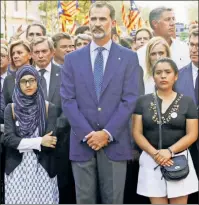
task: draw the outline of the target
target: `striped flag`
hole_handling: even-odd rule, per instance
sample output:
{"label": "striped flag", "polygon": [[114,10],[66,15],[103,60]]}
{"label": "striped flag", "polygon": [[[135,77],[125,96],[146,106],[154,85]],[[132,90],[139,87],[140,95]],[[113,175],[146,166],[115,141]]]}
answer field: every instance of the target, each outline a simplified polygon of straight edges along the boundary
{"label": "striped flag", "polygon": [[70,31],[70,35],[74,35],[76,30],[77,25],[76,24],[75,22],[74,22],[72,27]]}
{"label": "striped flag", "polygon": [[122,20],[125,27],[129,26],[128,25],[128,21],[126,16],[125,9],[123,1],[122,2]]}
{"label": "striped flag", "polygon": [[70,24],[73,23],[73,16],[78,14],[80,10],[79,8],[78,1],[79,0],[74,1],[62,2],[59,0],[58,1],[58,12],[59,16],[62,26],[62,31],[65,32],[67,31],[66,27],[66,23]]}
{"label": "striped flag", "polygon": [[84,21],[82,25],[88,25],[89,23],[89,15],[88,14],[84,17]]}
{"label": "striped flag", "polygon": [[131,7],[130,5],[129,19],[129,23],[127,27],[127,28],[129,32],[133,29],[136,28],[138,21],[141,17],[140,12],[136,5],[135,4],[134,0],[130,0],[130,3]]}
{"label": "striped flag", "polygon": [[66,3],[65,2],[61,2],[62,10],[63,8],[64,13],[68,14],[72,16],[77,15],[80,11],[78,2],[77,0],[75,1],[70,1]]}

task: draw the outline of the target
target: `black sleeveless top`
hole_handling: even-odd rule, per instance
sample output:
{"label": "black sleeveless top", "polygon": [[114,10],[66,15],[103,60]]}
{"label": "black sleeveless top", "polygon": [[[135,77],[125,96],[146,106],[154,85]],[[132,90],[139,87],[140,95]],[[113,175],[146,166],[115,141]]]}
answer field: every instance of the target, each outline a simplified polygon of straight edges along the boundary
{"label": "black sleeveless top", "polygon": [[[162,128],[162,148],[165,149],[169,147],[175,143],[181,138],[186,135],[186,119],[198,119],[197,113],[197,109],[193,101],[190,97],[184,96],[178,93],[175,99],[172,103],[168,108],[164,114],[161,114],[163,123]],[[140,97],[137,101],[135,110],[134,114],[142,115],[143,129],[143,134],[152,146],[158,149],[159,136],[158,115],[155,100],[155,94],[149,94]],[[161,110],[162,99],[158,98],[159,105]]]}

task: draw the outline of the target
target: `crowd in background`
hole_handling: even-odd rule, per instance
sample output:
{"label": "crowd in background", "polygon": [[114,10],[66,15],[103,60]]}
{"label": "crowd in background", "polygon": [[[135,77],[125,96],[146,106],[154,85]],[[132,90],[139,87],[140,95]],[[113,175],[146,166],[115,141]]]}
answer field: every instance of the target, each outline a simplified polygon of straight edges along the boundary
{"label": "crowd in background", "polygon": [[[56,204],[79,203],[149,203],[148,196],[151,203],[157,204],[166,203],[179,203],[198,203],[198,186],[199,162],[198,153],[199,149],[198,134],[198,73],[199,59],[198,24],[190,25],[188,44],[172,37],[175,31],[175,15],[172,9],[165,7],[154,8],[149,15],[150,28],[144,27],[136,31],[135,36],[119,37],[113,23],[112,8],[105,3],[94,3],[90,11],[90,26],[81,26],[77,28],[74,36],[61,32],[49,37],[45,27],[39,23],[33,23],[26,28],[26,39],[21,39],[17,32],[9,41],[1,40],[1,52],[0,71],[1,85],[0,89],[1,105],[0,109],[1,141],[1,197],[2,203],[11,204],[27,203],[31,204],[40,203]],[[114,117],[113,106],[116,110],[123,106],[115,121],[121,121],[122,126],[115,124],[123,132],[111,130],[112,126],[102,127],[95,132],[102,130],[109,137],[99,149],[90,139],[96,134],[91,132],[84,120],[87,120],[93,129],[96,115],[89,101],[93,100],[88,86],[92,87],[92,83],[84,82],[84,78],[90,76],[85,67],[94,68],[96,63],[92,59],[99,55],[99,60],[106,64],[104,74],[108,75],[108,68],[120,63],[125,69],[117,73],[111,80],[108,94],[104,93],[103,98],[107,95],[105,104],[98,99],[97,103],[103,103],[98,108],[99,113],[106,108],[106,114]],[[152,163],[162,164],[169,154],[165,151],[169,145],[171,149],[171,154],[180,153],[189,148],[190,175],[183,183],[173,184],[167,184],[167,191],[165,191],[165,182],[156,180],[159,175],[152,176],[147,172]],[[149,108],[153,99],[151,95],[157,91],[160,101],[165,101],[166,108],[162,107],[166,114],[168,108],[172,113],[178,113],[178,109],[172,112],[171,105],[176,103],[176,108],[180,107],[178,117],[185,117],[176,122],[178,116],[172,116],[164,123],[168,125],[165,132],[167,136],[176,135],[175,140],[165,141],[162,155],[150,147],[157,147],[157,137],[154,131],[154,124],[148,119],[150,115]],[[82,171],[85,161],[90,162],[83,154],[90,156],[91,151],[97,160],[97,168],[99,173],[97,188],[93,190],[97,201],[84,195],[92,188],[92,179]],[[113,188],[101,185],[109,180],[109,165],[106,161],[110,161],[119,173],[112,179],[120,178]],[[97,36],[97,27],[99,33],[103,31],[110,34],[110,38],[104,45]],[[73,141],[80,135],[77,130],[83,130],[90,131],[81,134],[87,137],[80,142]],[[128,148],[127,142],[131,148],[130,158],[128,153],[115,155],[119,150]],[[105,50],[93,55],[96,45],[105,46]],[[115,136],[126,135],[129,131],[131,137],[127,141],[123,141]],[[161,80],[168,81],[168,91],[163,92]],[[112,58],[111,53],[119,61],[110,63],[107,59]],[[112,193],[112,189],[118,196],[112,196],[112,201],[108,198]],[[131,95],[137,96],[130,104]],[[85,69],[84,73],[76,71],[81,68]],[[100,73],[94,82],[98,84]],[[108,9],[108,18],[105,13],[104,8]],[[86,55],[87,51],[91,55],[91,59]],[[171,162],[168,158],[164,165]],[[172,117],[174,124],[169,124]],[[111,46],[115,46],[114,54]],[[165,76],[159,72],[166,72]],[[115,104],[118,100],[122,104]],[[84,176],[87,183],[80,176]],[[123,111],[126,115],[123,120]],[[89,121],[91,115],[93,122]],[[100,9],[101,14],[95,9]],[[74,112],[79,120],[74,117]],[[130,105],[133,109],[127,109]],[[175,133],[170,131],[177,129]],[[166,192],[167,198],[163,197]],[[105,171],[101,170],[103,165]],[[108,49],[109,54],[105,54]],[[127,164],[122,164],[124,160]],[[108,178],[103,178],[105,174]],[[177,144],[178,139],[181,143]],[[172,73],[172,77],[168,77]],[[154,159],[150,156],[154,155]]]}

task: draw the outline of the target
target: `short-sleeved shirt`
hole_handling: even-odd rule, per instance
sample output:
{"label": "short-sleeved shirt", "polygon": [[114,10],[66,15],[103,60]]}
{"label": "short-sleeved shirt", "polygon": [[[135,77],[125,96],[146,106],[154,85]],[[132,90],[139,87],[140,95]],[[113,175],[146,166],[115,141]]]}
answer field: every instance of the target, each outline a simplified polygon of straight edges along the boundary
{"label": "short-sleeved shirt", "polygon": [[[172,103],[168,108],[164,114],[160,114],[162,115],[162,148],[167,148],[175,143],[184,136],[186,135],[186,119],[198,119],[197,109],[192,99],[191,98],[178,93],[175,99]],[[136,103],[136,107],[134,111],[134,114],[142,115],[143,130],[143,134],[152,146],[158,149],[159,137],[159,125],[158,114],[155,99],[155,94],[154,93],[139,97]],[[157,99],[161,110],[162,101],[158,96]]]}

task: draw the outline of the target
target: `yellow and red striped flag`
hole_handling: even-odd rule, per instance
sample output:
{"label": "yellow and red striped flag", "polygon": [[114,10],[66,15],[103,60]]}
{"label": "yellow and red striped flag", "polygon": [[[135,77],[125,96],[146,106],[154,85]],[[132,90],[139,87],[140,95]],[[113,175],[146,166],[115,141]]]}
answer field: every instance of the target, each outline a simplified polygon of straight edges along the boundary
{"label": "yellow and red striped flag", "polygon": [[122,20],[125,27],[129,26],[128,25],[128,20],[126,16],[125,9],[123,1],[122,2]]}

